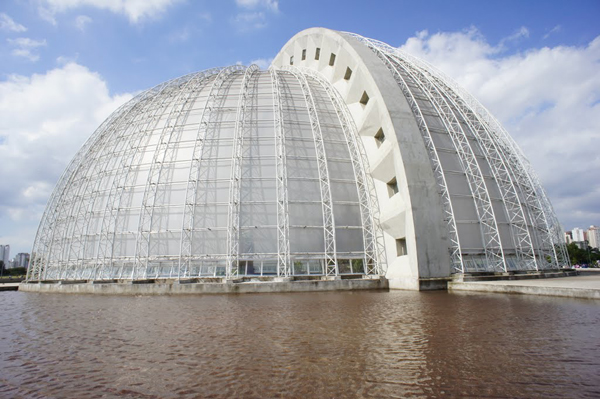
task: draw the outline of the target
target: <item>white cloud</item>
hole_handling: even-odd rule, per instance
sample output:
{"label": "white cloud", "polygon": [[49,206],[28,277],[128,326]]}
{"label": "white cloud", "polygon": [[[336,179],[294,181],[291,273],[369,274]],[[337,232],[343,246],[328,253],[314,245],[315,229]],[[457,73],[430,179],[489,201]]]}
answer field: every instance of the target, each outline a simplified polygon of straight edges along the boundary
{"label": "white cloud", "polygon": [[255,64],[261,68],[262,69],[268,69],[268,68],[271,64],[273,60],[273,57],[269,58],[265,58],[257,59],[251,61],[250,64]]}
{"label": "white cloud", "polygon": [[261,29],[267,26],[266,17],[264,12],[252,12],[250,13],[242,13],[238,14],[233,18],[232,23],[240,32],[244,32],[252,30],[256,30]]}
{"label": "white cloud", "polygon": [[251,10],[239,13],[234,17],[232,18],[231,22],[239,32],[246,32],[261,29],[267,27],[267,13],[278,13],[278,0],[236,0],[237,6],[244,9]]}
{"label": "white cloud", "polygon": [[18,251],[30,252],[36,229],[47,200],[60,175],[77,150],[108,115],[120,105],[131,98],[131,94],[111,95],[105,81],[99,75],[76,63],[69,63],[46,73],[29,76],[12,75],[0,82],[0,158],[2,162],[0,178],[6,191],[0,198],[0,218],[3,227],[0,233],[0,242],[10,243],[12,247],[19,246]]}
{"label": "white cloud", "polygon": [[519,144],[531,162],[547,190],[562,223],[568,228],[600,223],[600,181],[597,177],[600,169],[600,156],[598,151],[600,139],[600,36],[584,47],[562,46],[533,49],[514,54],[507,54],[505,46],[508,40],[527,36],[523,30],[503,40],[496,46],[489,44],[476,29],[460,32],[430,34],[422,32],[411,38],[401,48],[426,60],[453,78],[483,103],[503,124]]}
{"label": "white cloud", "polygon": [[36,49],[36,48],[46,46],[46,40],[35,40],[28,38],[19,38],[15,39],[7,39],[8,43],[15,48],[11,52],[14,56],[23,57],[28,59],[33,62],[39,60],[39,55],[33,51]]}
{"label": "white cloud", "polygon": [[561,25],[557,25],[555,26],[543,36],[543,38],[544,40],[551,36],[552,34],[559,33],[562,29]]}
{"label": "white cloud", "polygon": [[75,19],[75,24],[76,28],[83,32],[85,31],[87,25],[92,22],[92,18],[88,16],[84,15],[78,15]]}
{"label": "white cloud", "polygon": [[278,10],[278,0],[236,0],[236,4],[240,7],[251,9],[262,8],[275,12],[279,11]]}
{"label": "white cloud", "polygon": [[110,11],[117,14],[122,14],[127,16],[131,23],[138,23],[146,19],[158,18],[171,6],[183,0],[41,0],[43,5],[38,10],[41,17],[56,25],[54,15],[61,12],[82,7],[93,7]]}
{"label": "white cloud", "polygon": [[15,22],[11,17],[4,13],[0,13],[0,30],[8,31],[13,32],[24,32],[28,29],[24,26]]}

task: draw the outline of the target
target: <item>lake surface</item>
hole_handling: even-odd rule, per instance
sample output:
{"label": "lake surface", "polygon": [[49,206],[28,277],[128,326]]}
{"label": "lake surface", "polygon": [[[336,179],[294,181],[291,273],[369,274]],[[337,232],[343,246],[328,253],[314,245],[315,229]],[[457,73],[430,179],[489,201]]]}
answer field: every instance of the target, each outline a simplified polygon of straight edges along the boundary
{"label": "lake surface", "polygon": [[0,398],[91,398],[298,397],[375,398],[390,397],[485,397],[560,398],[600,397],[600,301],[488,294],[464,294],[373,291],[212,296],[187,296],[123,297],[0,292]]}

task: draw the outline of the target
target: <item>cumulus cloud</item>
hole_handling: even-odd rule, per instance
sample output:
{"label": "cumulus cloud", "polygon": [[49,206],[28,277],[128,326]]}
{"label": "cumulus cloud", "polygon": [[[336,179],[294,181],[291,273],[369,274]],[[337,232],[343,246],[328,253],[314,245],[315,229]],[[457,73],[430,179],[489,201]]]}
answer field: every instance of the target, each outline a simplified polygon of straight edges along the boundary
{"label": "cumulus cloud", "polygon": [[92,22],[92,18],[88,16],[84,15],[78,15],[75,19],[75,24],[76,28],[83,32],[85,31],[87,25]]}
{"label": "cumulus cloud", "polygon": [[251,61],[250,64],[254,64],[261,68],[262,69],[268,69],[272,62],[274,57],[270,57],[272,58],[264,58],[256,59]]}
{"label": "cumulus cloud", "polygon": [[276,12],[278,11],[278,0],[236,0],[236,4],[240,7],[252,9],[261,8],[267,9]]}
{"label": "cumulus cloud", "polygon": [[600,137],[600,36],[582,47],[568,46],[547,47],[510,54],[506,51],[510,41],[527,37],[526,30],[521,30],[495,45],[491,44],[474,28],[461,32],[428,34],[425,30],[405,42],[402,49],[426,60],[450,76],[475,96],[497,117],[519,144],[533,165],[547,191],[561,221],[566,228],[600,223],[600,181],[597,177],[600,166],[600,154],[598,150]]}
{"label": "cumulus cloud", "polygon": [[42,74],[35,74],[31,76],[12,75],[0,82],[0,159],[2,163],[0,178],[6,190],[0,198],[0,218],[3,228],[0,232],[0,242],[9,243],[20,251],[29,252],[43,210],[52,190],[60,175],[77,150],[107,116],[121,104],[131,98],[130,94],[115,95],[110,93],[106,83],[99,75],[78,64],[72,62]]}
{"label": "cumulus cloud", "polygon": [[266,16],[264,12],[253,12],[251,13],[242,13],[238,14],[233,18],[232,23],[238,30],[242,32],[261,29],[267,26]]}
{"label": "cumulus cloud", "polygon": [[4,13],[0,13],[0,30],[2,30],[12,32],[23,32],[28,31],[26,27],[20,24],[15,22],[11,17]]}
{"label": "cumulus cloud", "polygon": [[249,10],[239,13],[232,18],[231,22],[239,32],[244,32],[261,29],[267,26],[267,13],[278,13],[278,0],[236,0],[237,6],[244,9]]}
{"label": "cumulus cloud", "polygon": [[171,6],[183,0],[146,0],[142,1],[138,0],[42,0],[42,4],[38,10],[41,17],[50,22],[56,24],[54,16],[58,13],[86,6],[110,11],[117,14],[122,14],[128,17],[129,21],[135,24],[147,19],[158,18]]}
{"label": "cumulus cloud", "polygon": [[8,43],[13,47],[14,47],[11,53],[15,56],[27,58],[29,60],[33,62],[37,61],[40,57],[35,51],[36,48],[46,46],[46,40],[35,40],[28,38],[18,38],[16,39],[7,39]]}

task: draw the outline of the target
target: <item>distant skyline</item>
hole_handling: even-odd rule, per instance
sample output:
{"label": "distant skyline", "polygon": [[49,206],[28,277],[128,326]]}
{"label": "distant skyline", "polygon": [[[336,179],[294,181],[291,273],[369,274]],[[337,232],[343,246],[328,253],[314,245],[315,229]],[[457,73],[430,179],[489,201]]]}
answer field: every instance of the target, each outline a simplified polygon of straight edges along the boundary
{"label": "distant skyline", "polygon": [[232,1],[150,0],[20,0],[0,3],[0,179],[3,189],[0,198],[0,244],[11,244],[11,253],[30,252],[44,207],[58,178],[81,145],[114,109],[141,91],[181,75],[218,66],[255,63],[263,69],[290,38],[300,30],[317,26],[358,33],[399,47],[432,63],[467,89],[493,113],[515,139],[537,171],[565,230],[600,225],[600,1],[511,1],[493,2],[471,1],[381,1],[377,2],[242,0]]}

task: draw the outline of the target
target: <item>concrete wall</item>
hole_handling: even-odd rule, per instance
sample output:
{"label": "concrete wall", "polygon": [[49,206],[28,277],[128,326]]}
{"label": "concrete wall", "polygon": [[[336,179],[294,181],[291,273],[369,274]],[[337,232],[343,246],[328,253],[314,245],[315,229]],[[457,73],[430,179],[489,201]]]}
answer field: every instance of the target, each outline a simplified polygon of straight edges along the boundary
{"label": "concrete wall", "polygon": [[88,282],[72,283],[68,282],[32,283],[21,283],[18,291],[53,293],[85,294],[124,295],[170,295],[193,294],[229,294],[262,293],[307,292],[330,291],[373,290],[384,290],[388,288],[387,282],[384,278],[376,279],[321,280],[268,282],[215,283],[179,283],[175,281],[152,283],[114,282],[116,283]]}
{"label": "concrete wall", "polygon": [[[388,279],[390,288],[419,290],[428,289],[438,289],[434,279],[450,276],[450,262],[447,231],[443,223],[442,204],[426,149],[410,107],[388,69],[372,51],[354,38],[343,33],[322,28],[311,28],[297,34],[284,46],[272,63],[277,67],[289,66],[292,56],[294,66],[308,68],[318,71],[339,91],[353,116],[367,153],[370,171],[375,183],[381,212],[380,221],[385,237]],[[395,196],[389,197],[387,184],[394,176],[397,180],[399,192]],[[407,255],[397,256],[396,239],[406,239]],[[379,146],[374,138],[381,127],[387,139]],[[366,105],[359,102],[366,91],[369,99]],[[331,53],[336,55],[334,65],[330,66]],[[344,79],[349,67],[352,71],[350,79]],[[316,48],[320,49],[319,61],[315,59]],[[302,60],[303,49],[307,57]]]}

